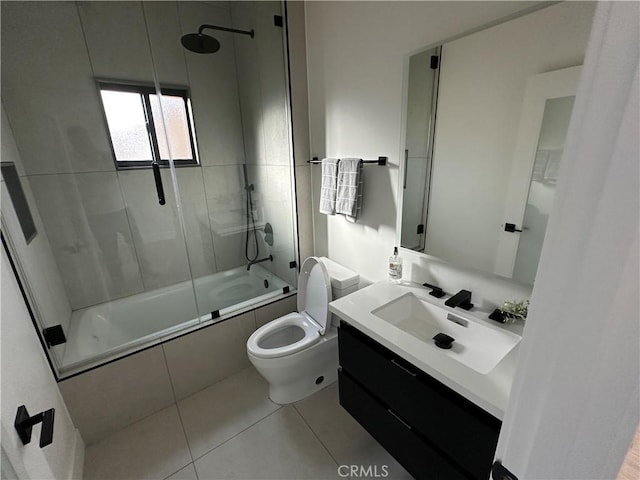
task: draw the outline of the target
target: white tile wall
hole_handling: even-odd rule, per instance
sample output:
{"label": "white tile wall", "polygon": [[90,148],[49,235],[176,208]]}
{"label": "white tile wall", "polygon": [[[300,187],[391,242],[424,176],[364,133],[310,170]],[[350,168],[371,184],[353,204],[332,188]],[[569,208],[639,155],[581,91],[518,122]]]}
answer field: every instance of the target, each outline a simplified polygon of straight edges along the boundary
{"label": "white tile wall", "polygon": [[296,312],[297,310],[297,295],[293,295],[277,302],[272,303],[261,308],[255,311],[255,317],[256,329],[273,320],[289,313]]}
{"label": "white tile wall", "polygon": [[143,287],[137,261],[135,248],[128,221],[128,215],[115,172],[111,173],[97,173],[38,175],[29,177],[38,208],[43,220],[55,258],[62,276],[72,309],[76,309],[143,291]]}
{"label": "white tile wall", "polygon": [[[203,175],[206,168],[183,168],[175,169],[186,232],[186,240],[192,276],[195,278],[212,274],[217,271],[214,249]],[[171,181],[171,177],[166,179],[167,183]]]}
{"label": "white tile wall", "polygon": [[206,201],[213,240],[213,249],[218,270],[225,270],[246,264],[245,252],[245,235],[242,231],[246,226],[244,191],[244,181],[241,167],[237,165],[231,166],[202,167],[205,189]]}
{"label": "white tile wall", "polygon": [[16,2],[3,6],[1,36],[3,68],[1,74],[4,107],[11,122],[16,140],[20,148],[26,172],[30,174],[59,173],[64,172],[108,171],[114,169],[101,111],[96,99],[97,94],[75,2]]}
{"label": "white tile wall", "polygon": [[153,82],[153,67],[141,3],[135,2],[78,2],[78,8],[94,75],[99,78],[130,80],[144,82]]}
{"label": "white tile wall", "polygon": [[[245,264],[245,233],[227,234],[222,227],[234,224],[240,230],[245,228],[243,179],[238,164],[247,161],[271,166],[249,180],[257,186],[254,198],[262,216],[274,226],[276,245],[270,250],[261,242],[261,252],[272,253],[277,261],[266,266],[290,283],[294,279],[287,263],[295,257],[290,203],[288,135],[283,78],[282,29],[273,25],[273,14],[280,13],[279,2],[243,2],[233,7],[233,19],[229,5],[204,2],[94,2],[42,4],[16,2],[3,8],[3,64],[12,66],[2,70],[3,96],[34,190],[73,310],[185,280]],[[190,86],[203,168],[178,169],[177,174],[187,234],[186,248],[172,197],[172,184],[168,170],[162,170],[168,205],[159,207],[150,170],[114,172],[114,165],[93,76],[152,82],[152,56],[160,81]],[[196,31],[205,22],[256,29],[256,38],[219,32],[212,33],[222,42],[221,50],[214,55],[200,55],[185,51],[178,42],[181,33]],[[89,171],[94,175],[59,176],[43,174]],[[33,34],[24,39],[22,33],[26,25]],[[243,101],[241,122],[239,93],[248,97]],[[145,18],[148,24],[151,46],[146,36]],[[240,59],[236,70],[236,53]]]}
{"label": "white tile wall", "polygon": [[2,197],[1,202],[3,219],[8,230],[3,233],[7,235],[29,282],[28,289],[33,294],[36,304],[35,308],[41,319],[46,322],[46,326],[61,324],[66,333],[68,327],[71,311],[71,307],[62,283],[62,278],[51,249],[45,228],[39,214],[29,181],[24,175],[21,158],[14,140],[11,127],[2,108],[0,130],[2,135],[1,150],[1,161],[6,162],[13,162],[16,166],[22,185],[35,225],[38,234],[27,245],[10,198],[3,183],[1,191]]}
{"label": "white tile wall", "polygon": [[74,423],[80,431],[86,444],[93,444],[124,427],[173,404],[175,400],[161,345],[157,346],[90,371],[81,375],[60,382],[59,386]]}
{"label": "white tile wall", "polygon": [[166,205],[159,205],[153,173],[151,169],[119,171],[118,176],[127,208],[129,221],[143,278],[145,290],[150,290],[190,279],[189,266],[184,236],[178,215],[175,195],[169,169],[161,169],[166,201]]}
{"label": "white tile wall", "polygon": [[153,60],[156,74],[160,83],[172,85],[189,85],[189,73],[186,67],[185,51],[178,39],[182,36],[181,23],[166,20],[179,18],[178,3],[169,1],[159,1],[157,2],[141,2],[145,17],[147,22]]}
{"label": "white tile wall", "polygon": [[259,68],[259,81],[262,97],[262,116],[261,123],[264,134],[265,145],[264,160],[269,165],[290,165],[289,138],[286,111],[287,104],[284,81],[286,72],[284,64],[283,43],[283,29],[274,25],[273,16],[282,14],[280,2],[261,1],[253,2],[257,38],[259,38],[257,63]]}
{"label": "white tile wall", "polygon": [[202,329],[174,340],[164,343],[163,347],[175,394],[178,400],[184,398],[245,368],[250,365],[246,352],[246,342],[255,328],[254,312],[250,312]]}
{"label": "white tile wall", "polygon": [[[202,165],[225,165],[243,163],[244,153],[236,74],[233,38],[234,34],[219,31],[209,32],[222,43],[220,50],[213,55],[204,55],[186,51],[185,55],[190,83],[194,116]],[[179,2],[178,7],[183,34],[196,32],[199,26],[204,23],[224,25],[230,24],[229,11],[217,5],[201,2]]]}
{"label": "white tile wall", "polygon": [[234,36],[233,40],[236,52],[236,60],[238,75],[238,85],[242,118],[242,127],[244,135],[245,156],[247,164],[255,164],[264,162],[265,150],[264,146],[265,142],[264,133],[261,125],[262,117],[262,109],[261,90],[259,81],[260,72],[257,60],[258,56],[259,41],[262,41],[262,33],[257,27],[254,12],[254,2],[235,2],[232,7],[231,15],[233,24],[236,28],[247,29],[253,28],[257,34],[253,39],[243,36]]}

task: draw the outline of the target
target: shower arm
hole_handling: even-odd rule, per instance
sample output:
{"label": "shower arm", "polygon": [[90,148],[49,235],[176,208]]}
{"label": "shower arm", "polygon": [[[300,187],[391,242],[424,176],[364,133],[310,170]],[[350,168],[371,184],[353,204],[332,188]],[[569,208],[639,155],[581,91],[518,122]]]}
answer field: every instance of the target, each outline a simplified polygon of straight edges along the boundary
{"label": "shower arm", "polygon": [[254,37],[254,30],[252,29],[249,31],[236,29],[225,27],[218,26],[207,24],[202,24],[198,30],[198,34],[202,34],[204,29],[210,29],[223,31],[248,35],[252,38]]}

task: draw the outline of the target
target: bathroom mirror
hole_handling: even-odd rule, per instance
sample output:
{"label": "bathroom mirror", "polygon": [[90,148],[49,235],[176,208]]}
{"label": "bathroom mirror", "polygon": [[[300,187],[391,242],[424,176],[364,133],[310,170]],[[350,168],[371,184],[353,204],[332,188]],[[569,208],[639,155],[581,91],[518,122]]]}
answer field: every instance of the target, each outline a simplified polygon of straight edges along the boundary
{"label": "bathroom mirror", "polygon": [[[554,180],[559,164],[560,141],[566,133],[573,99],[546,101],[574,95],[580,71],[568,75],[575,81],[568,94],[565,82],[552,74],[548,83],[556,82],[563,93],[547,92],[528,93],[532,79],[541,74],[565,70],[582,64],[591,27],[594,5],[586,2],[567,2],[556,4],[474,33],[408,55],[405,64],[405,127],[399,187],[402,208],[397,233],[403,248],[439,258],[462,267],[490,272],[529,284],[534,280],[552,195]],[[545,190],[545,212],[534,209],[540,205],[539,190]],[[544,151],[552,137],[554,151],[547,155]],[[550,120],[557,113],[558,121]]]}

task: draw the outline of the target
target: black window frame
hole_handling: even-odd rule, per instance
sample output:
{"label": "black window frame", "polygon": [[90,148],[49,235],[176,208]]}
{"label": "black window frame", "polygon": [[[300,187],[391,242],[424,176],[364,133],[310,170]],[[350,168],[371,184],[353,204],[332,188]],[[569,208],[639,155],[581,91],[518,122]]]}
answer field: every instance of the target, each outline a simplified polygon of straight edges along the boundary
{"label": "black window frame", "polygon": [[[155,126],[155,121],[151,107],[150,96],[158,93],[154,85],[112,81],[96,80],[100,98],[100,103],[108,135],[112,156],[117,170],[150,168],[154,162],[163,167],[169,167],[169,161],[161,158]],[[141,96],[149,143],[153,158],[146,160],[118,160],[115,151],[103,100],[101,94],[102,90],[136,93]],[[173,162],[176,167],[195,166],[200,165],[196,143],[194,122],[188,87],[161,87],[160,94],[164,95],[183,98],[189,137],[189,143],[192,155],[192,159],[174,158]]]}

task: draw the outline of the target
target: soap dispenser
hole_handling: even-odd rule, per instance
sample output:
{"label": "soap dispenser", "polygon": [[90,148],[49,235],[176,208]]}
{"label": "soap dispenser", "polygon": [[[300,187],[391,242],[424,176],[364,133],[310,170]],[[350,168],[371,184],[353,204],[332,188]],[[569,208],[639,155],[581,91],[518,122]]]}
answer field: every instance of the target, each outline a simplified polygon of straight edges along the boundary
{"label": "soap dispenser", "polygon": [[388,273],[390,281],[394,283],[400,283],[402,279],[402,258],[398,254],[398,246],[394,247],[393,255],[389,259],[389,266]]}

